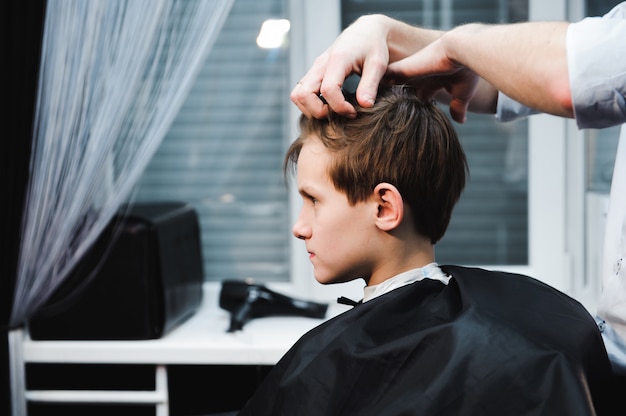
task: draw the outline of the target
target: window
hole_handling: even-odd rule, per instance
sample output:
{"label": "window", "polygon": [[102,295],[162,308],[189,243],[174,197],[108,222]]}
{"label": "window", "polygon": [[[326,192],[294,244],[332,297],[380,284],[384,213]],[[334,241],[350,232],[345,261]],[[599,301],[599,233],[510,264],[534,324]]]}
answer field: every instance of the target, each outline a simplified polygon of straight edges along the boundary
{"label": "window", "polygon": [[[282,158],[287,145],[296,137],[297,108],[287,99],[292,86],[345,27],[361,14],[380,11],[419,25],[447,28],[470,21],[497,22],[527,20],[532,9],[532,19],[566,19],[564,6],[581,2],[577,0],[562,0],[559,7],[541,0],[319,0],[311,3],[298,0],[235,0],[231,14],[193,90],[137,188],[136,197],[140,200],[182,199],[195,205],[201,220],[206,280],[253,278],[258,281],[292,283],[303,296],[331,300],[335,295],[360,296],[362,283],[324,287],[315,282],[302,242],[290,236],[291,225],[301,202],[293,187],[287,187],[282,176]],[[529,274],[572,294],[571,276],[584,275],[584,174],[583,150],[574,154],[570,148],[579,148],[574,122],[543,115],[512,123],[497,123],[492,116],[472,115],[465,124],[457,126],[470,162],[470,179],[447,234],[437,248],[438,262],[483,266]],[[254,42],[264,19],[287,18],[292,21],[288,49],[259,49]],[[601,166],[606,162],[588,158],[587,165]]]}
{"label": "window", "polygon": [[288,100],[288,48],[263,49],[257,46],[256,39],[264,20],[286,17],[282,0],[236,0],[222,31],[178,116],[137,186],[135,198],[140,201],[178,200],[189,202],[198,212],[201,229],[205,276],[208,281],[254,278],[257,282],[289,280],[289,227],[287,190],[282,172]]}

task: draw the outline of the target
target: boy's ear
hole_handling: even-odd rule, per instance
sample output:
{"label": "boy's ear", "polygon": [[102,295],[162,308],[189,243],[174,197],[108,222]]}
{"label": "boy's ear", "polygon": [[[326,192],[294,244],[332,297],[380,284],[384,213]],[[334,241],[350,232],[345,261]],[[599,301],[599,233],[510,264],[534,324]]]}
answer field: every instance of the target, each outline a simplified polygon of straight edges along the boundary
{"label": "boy's ear", "polygon": [[388,183],[380,183],[375,187],[373,196],[378,205],[378,211],[376,223],[379,229],[386,231],[390,231],[398,227],[404,219],[404,204],[402,196],[396,187]]}

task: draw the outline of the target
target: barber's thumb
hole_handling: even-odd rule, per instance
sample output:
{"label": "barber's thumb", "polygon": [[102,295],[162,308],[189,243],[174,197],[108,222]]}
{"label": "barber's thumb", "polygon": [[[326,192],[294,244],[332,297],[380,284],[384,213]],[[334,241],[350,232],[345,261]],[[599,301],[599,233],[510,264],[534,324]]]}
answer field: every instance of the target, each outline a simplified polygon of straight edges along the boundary
{"label": "barber's thumb", "polygon": [[376,94],[378,89],[378,85],[373,85],[375,86],[365,84],[362,79],[357,89],[357,100],[359,104],[363,107],[371,107],[374,105],[376,98]]}

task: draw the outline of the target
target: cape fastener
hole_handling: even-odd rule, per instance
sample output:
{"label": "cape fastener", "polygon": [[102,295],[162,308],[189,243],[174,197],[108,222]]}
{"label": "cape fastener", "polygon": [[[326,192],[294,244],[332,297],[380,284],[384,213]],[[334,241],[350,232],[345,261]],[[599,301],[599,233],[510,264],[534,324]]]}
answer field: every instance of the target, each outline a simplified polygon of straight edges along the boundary
{"label": "cape fastener", "polygon": [[342,296],[336,299],[339,304],[342,304],[350,306],[356,306],[362,304],[362,300],[360,301],[355,301],[346,297]]}

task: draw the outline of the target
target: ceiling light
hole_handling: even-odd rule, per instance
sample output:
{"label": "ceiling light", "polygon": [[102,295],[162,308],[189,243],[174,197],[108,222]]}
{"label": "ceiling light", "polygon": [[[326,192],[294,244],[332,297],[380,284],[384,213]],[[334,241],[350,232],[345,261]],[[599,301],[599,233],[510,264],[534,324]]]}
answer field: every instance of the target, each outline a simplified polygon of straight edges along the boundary
{"label": "ceiling light", "polygon": [[258,46],[267,49],[278,48],[284,45],[286,41],[286,35],[290,29],[290,21],[286,19],[269,19],[264,21],[262,25],[258,36],[256,40]]}

